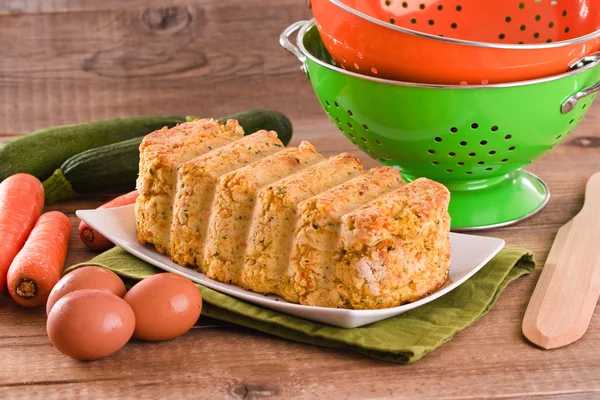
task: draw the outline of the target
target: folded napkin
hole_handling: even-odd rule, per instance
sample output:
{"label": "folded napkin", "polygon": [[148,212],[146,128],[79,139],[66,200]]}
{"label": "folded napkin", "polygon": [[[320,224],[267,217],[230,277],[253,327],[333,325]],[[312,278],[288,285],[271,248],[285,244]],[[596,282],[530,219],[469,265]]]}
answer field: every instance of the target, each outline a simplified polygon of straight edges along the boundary
{"label": "folded napkin", "polygon": [[[470,279],[449,293],[436,300],[395,317],[358,328],[350,329],[338,328],[288,315],[253,305],[205,287],[198,285],[203,298],[203,315],[243,326],[291,340],[320,346],[347,349],[373,358],[396,363],[408,364],[414,362],[451,339],[456,333],[473,324],[491,309],[499,295],[509,283],[523,275],[530,273],[535,268],[532,253],[518,249],[504,249]],[[162,271],[118,248],[114,248],[87,262],[70,267],[64,273],[84,265],[96,265],[113,271],[125,279],[129,284]]]}

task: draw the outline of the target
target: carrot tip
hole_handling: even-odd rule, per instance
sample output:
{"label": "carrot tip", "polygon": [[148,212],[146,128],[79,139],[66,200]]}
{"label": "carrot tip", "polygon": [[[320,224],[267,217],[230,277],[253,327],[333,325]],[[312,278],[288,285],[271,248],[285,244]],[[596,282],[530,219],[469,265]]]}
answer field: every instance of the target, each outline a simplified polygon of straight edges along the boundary
{"label": "carrot tip", "polygon": [[15,291],[20,297],[27,298],[35,297],[37,293],[37,285],[34,281],[27,279],[21,279],[16,287]]}
{"label": "carrot tip", "polygon": [[90,243],[94,241],[94,231],[91,229],[85,229],[82,234],[85,240],[86,241]]}

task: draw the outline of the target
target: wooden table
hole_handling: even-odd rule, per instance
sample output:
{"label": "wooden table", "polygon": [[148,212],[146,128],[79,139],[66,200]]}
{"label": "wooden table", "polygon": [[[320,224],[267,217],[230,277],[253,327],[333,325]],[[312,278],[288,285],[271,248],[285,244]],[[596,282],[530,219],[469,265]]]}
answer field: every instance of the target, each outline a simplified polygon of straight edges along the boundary
{"label": "wooden table", "polygon": [[[0,0],[0,135],[3,140],[41,127],[123,115],[170,113],[193,115],[219,116],[254,107],[274,107],[289,114],[296,129],[294,143],[308,139],[326,156],[346,151],[357,154],[368,168],[377,164],[358,150],[326,119],[296,59],[278,47],[277,38],[281,30],[293,21],[311,17],[303,0],[199,0],[195,1],[93,0]],[[547,352],[533,347],[521,336],[521,321],[540,270],[510,285],[487,316],[417,363],[409,366],[387,364],[344,351],[299,344],[205,318],[198,328],[174,341],[154,344],[133,342],[108,359],[90,363],[75,362],[56,351],[45,336],[45,311],[20,309],[5,294],[0,299],[0,398],[126,397],[131,398],[291,398],[359,398],[416,397],[441,398],[600,397],[600,319],[597,311],[587,334],[572,346]],[[574,216],[582,205],[585,180],[600,167],[600,107],[598,103],[568,140],[528,168],[545,180],[553,194],[548,205],[540,214],[515,226],[484,233],[506,239],[508,245],[532,250],[541,268],[559,226]],[[76,222],[74,210],[98,206],[113,196],[105,195],[78,199],[48,208],[64,211]],[[74,230],[67,265],[86,260],[94,255],[79,243]]]}

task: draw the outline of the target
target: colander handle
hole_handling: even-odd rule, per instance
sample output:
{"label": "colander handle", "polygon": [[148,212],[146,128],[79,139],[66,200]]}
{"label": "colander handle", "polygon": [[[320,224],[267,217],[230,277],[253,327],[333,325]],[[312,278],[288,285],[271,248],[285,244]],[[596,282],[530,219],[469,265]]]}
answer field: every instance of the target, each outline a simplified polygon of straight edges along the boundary
{"label": "colander handle", "polygon": [[577,105],[580,100],[593,94],[600,91],[600,81],[598,83],[579,92],[571,96],[562,106],[562,114],[566,114],[572,111]]}
{"label": "colander handle", "polygon": [[289,52],[295,56],[304,64],[306,58],[298,48],[289,39],[291,35],[297,31],[304,25],[308,22],[306,21],[297,21],[289,26],[281,33],[279,41],[281,46]]}

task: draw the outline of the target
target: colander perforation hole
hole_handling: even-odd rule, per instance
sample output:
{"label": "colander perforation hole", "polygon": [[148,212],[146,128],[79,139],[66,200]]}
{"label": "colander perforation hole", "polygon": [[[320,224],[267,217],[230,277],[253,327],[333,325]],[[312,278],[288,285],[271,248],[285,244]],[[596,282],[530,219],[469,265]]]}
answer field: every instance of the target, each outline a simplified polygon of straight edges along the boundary
{"label": "colander perforation hole", "polygon": [[553,41],[551,39],[547,39],[546,41],[547,43],[551,43]]}
{"label": "colander perforation hole", "polygon": [[329,101],[326,100],[325,102],[328,108],[329,106],[330,108],[330,104]]}
{"label": "colander perforation hole", "polygon": [[574,121],[574,119],[571,119],[569,123],[570,124],[572,124]]}
{"label": "colander perforation hole", "polygon": [[521,31],[525,31],[526,29],[526,25],[521,25],[520,28]]}
{"label": "colander perforation hole", "polygon": [[555,27],[554,26],[554,21],[553,23],[552,21],[548,23],[548,27],[551,28]]}
{"label": "colander perforation hole", "polygon": [[451,169],[446,169],[446,172],[451,173],[454,171]]}
{"label": "colander perforation hole", "polygon": [[375,142],[376,144],[381,146],[382,144],[380,140],[376,139]]}
{"label": "colander perforation hole", "polygon": [[462,141],[459,143],[461,147],[462,145],[463,147],[467,145],[468,143],[466,141]]}
{"label": "colander perforation hole", "polygon": [[438,5],[437,8],[440,12],[441,11],[443,10],[443,5]]}
{"label": "colander perforation hole", "polygon": [[570,29],[569,27],[566,27],[564,30],[565,33],[569,33]]}
{"label": "colander perforation hole", "polygon": [[435,150],[431,149],[429,149],[428,152],[430,154],[435,154]]}
{"label": "colander perforation hole", "polygon": [[425,4],[420,4],[419,7],[422,11],[423,10],[426,8]]}
{"label": "colander perforation hole", "polygon": [[336,116],[336,120],[338,124],[341,124],[342,123],[340,119],[337,117]]}
{"label": "colander perforation hole", "polygon": [[391,1],[390,0],[386,0],[385,3],[386,6],[390,6],[391,5]]}
{"label": "colander perforation hole", "polygon": [[495,132],[496,131],[499,129],[498,126],[492,126],[491,129],[491,131]]}
{"label": "colander perforation hole", "polygon": [[356,70],[359,70],[359,67],[357,63],[354,63],[353,65]]}
{"label": "colander perforation hole", "polygon": [[482,140],[480,143],[481,146],[483,146],[487,145],[488,142],[486,140]]}
{"label": "colander perforation hole", "polygon": [[458,12],[462,11],[462,6],[461,5],[457,5],[456,8],[456,9]]}
{"label": "colander perforation hole", "polygon": [[341,58],[343,62],[347,62],[347,60],[345,56],[343,55],[341,55]]}
{"label": "colander perforation hole", "polygon": [[450,128],[450,130],[452,133],[456,133],[458,132],[458,128],[454,127]]}
{"label": "colander perforation hole", "polygon": [[352,117],[353,115],[352,111],[351,110],[347,110],[348,115]]}
{"label": "colander perforation hole", "polygon": [[540,35],[539,32],[535,32],[533,36],[533,37],[537,39],[537,37],[538,39]]}
{"label": "colander perforation hole", "polygon": [[489,167],[485,169],[488,171],[490,171],[494,168]]}
{"label": "colander perforation hole", "polygon": [[357,55],[359,59],[363,59],[364,56],[363,55],[359,50],[357,53]]}
{"label": "colander perforation hole", "polygon": [[500,35],[498,36],[500,40],[506,39],[505,38],[505,34],[501,33],[502,34],[498,34]]}
{"label": "colander perforation hole", "polygon": [[349,122],[346,124],[352,129],[353,129],[353,125]]}
{"label": "colander perforation hole", "polygon": [[407,2],[403,2],[402,5],[403,8],[407,8],[408,7],[408,3]]}
{"label": "colander perforation hole", "polygon": [[451,22],[451,27],[452,29],[456,29],[457,27],[457,23],[453,22],[452,24]]}
{"label": "colander perforation hole", "polygon": [[464,162],[458,162],[457,165],[460,166],[464,166]]}
{"label": "colander perforation hole", "polygon": [[481,82],[482,85],[485,85],[489,84],[489,80],[487,79],[483,79]]}
{"label": "colander perforation hole", "polygon": [[510,16],[507,16],[505,19],[506,22],[509,23],[513,20],[512,19]]}
{"label": "colander perforation hole", "polygon": [[558,135],[556,138],[556,140],[560,139],[562,136],[563,135]]}
{"label": "colander perforation hole", "polygon": [[338,105],[337,101],[335,101],[334,104],[336,108],[339,108],[339,103]]}
{"label": "colander perforation hole", "polygon": [[472,172],[471,171],[467,171],[467,172],[464,173],[468,175],[472,174]]}
{"label": "colander perforation hole", "polygon": [[508,159],[506,158],[504,159],[502,159],[501,162],[504,163],[508,161]]}
{"label": "colander perforation hole", "polygon": [[[364,129],[368,131],[369,129],[368,125],[366,124],[364,124],[362,125],[363,129]],[[377,140],[376,142],[378,142]],[[378,144],[380,144],[379,142]]]}
{"label": "colander perforation hole", "polygon": [[512,135],[509,134],[504,137],[506,141],[507,140],[508,140],[512,138]]}
{"label": "colander perforation hole", "polygon": [[449,152],[448,155],[449,157],[453,157],[457,155],[456,154],[455,152]]}
{"label": "colander perforation hole", "polygon": [[535,16],[535,20],[538,21],[542,20],[541,19],[541,14],[540,16],[539,14]]}
{"label": "colander perforation hole", "polygon": [[567,10],[563,10],[562,15],[563,17],[567,16]]}
{"label": "colander perforation hole", "polygon": [[378,70],[374,67],[373,68],[372,66],[371,71],[373,74],[378,74]]}
{"label": "colander perforation hole", "polygon": [[492,155],[496,154],[496,151],[492,150],[487,154]]}
{"label": "colander perforation hole", "polygon": [[486,163],[483,161],[478,161],[477,163],[478,165],[482,165]]}
{"label": "colander perforation hole", "polygon": [[365,143],[367,143],[367,139],[366,138],[361,136],[360,139]]}
{"label": "colander perforation hole", "polygon": [[517,147],[514,146],[512,146],[507,149],[510,151],[516,150],[514,149]]}
{"label": "colander perforation hole", "polygon": [[472,129],[477,129],[479,127],[478,123],[473,123],[471,126]]}
{"label": "colander perforation hole", "polygon": [[394,18],[390,18],[389,22],[392,24],[395,24],[396,20]]}
{"label": "colander perforation hole", "polygon": [[435,22],[434,20],[430,20],[429,19],[428,24],[432,26],[433,24],[434,26]]}
{"label": "colander perforation hole", "polygon": [[522,1],[520,4],[519,2],[519,7],[520,9],[524,9],[525,7],[525,5]]}
{"label": "colander perforation hole", "polygon": [[437,161],[432,161],[432,164],[435,165],[439,165],[439,162]]}
{"label": "colander perforation hole", "polygon": [[440,137],[435,137],[435,139],[434,140],[439,143],[440,142],[442,142],[442,138]]}
{"label": "colander perforation hole", "polygon": [[476,155],[476,153],[475,152],[471,152],[470,154],[469,152],[469,157],[475,157]]}
{"label": "colander perforation hole", "polygon": [[582,109],[583,111],[587,106],[587,104],[583,104]]}

